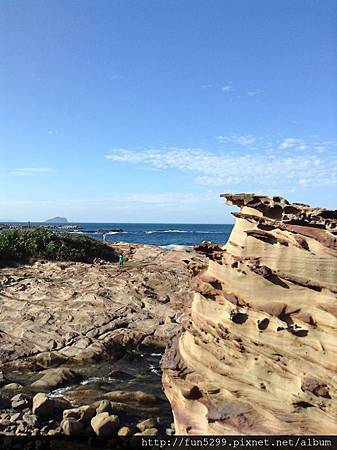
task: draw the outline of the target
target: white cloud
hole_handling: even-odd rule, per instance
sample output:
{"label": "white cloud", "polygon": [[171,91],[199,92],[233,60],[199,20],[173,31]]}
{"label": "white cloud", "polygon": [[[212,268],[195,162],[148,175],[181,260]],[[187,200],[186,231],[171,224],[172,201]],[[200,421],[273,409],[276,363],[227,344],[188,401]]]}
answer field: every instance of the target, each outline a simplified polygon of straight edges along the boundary
{"label": "white cloud", "polygon": [[253,89],[247,92],[247,94],[248,96],[253,97],[254,97],[260,94],[261,93],[260,89]]}
{"label": "white cloud", "polygon": [[218,141],[222,143],[235,143],[239,144],[243,146],[246,146],[254,144],[256,140],[256,138],[252,136],[242,135],[235,135],[225,136],[221,135],[217,137]]}
{"label": "white cloud", "polygon": [[[337,157],[336,152],[332,151],[318,157],[319,152],[313,148],[311,152],[294,153],[292,146],[280,148],[277,144],[273,147],[262,147],[258,150],[251,150],[248,145],[239,152],[228,151],[219,153],[211,152],[196,148],[179,148],[175,147],[134,151],[126,149],[114,149],[106,157],[109,161],[141,165],[162,170],[173,169],[192,174],[194,183],[209,186],[220,186],[224,189],[242,189],[250,191],[277,191],[304,186],[324,186],[337,184]],[[247,143],[247,139],[241,142]]]}
{"label": "white cloud", "polygon": [[30,175],[41,174],[50,173],[54,173],[54,170],[50,168],[46,167],[26,167],[22,168],[18,168],[13,171],[12,174],[17,175],[23,175],[21,176]]}
{"label": "white cloud", "polygon": [[227,93],[233,90],[232,83],[233,82],[229,82],[227,83],[221,88],[222,92]]}
{"label": "white cloud", "polygon": [[305,144],[304,140],[296,138],[286,138],[280,142],[279,147],[281,149],[287,149],[292,148],[300,150],[305,150],[309,148],[308,145]]}

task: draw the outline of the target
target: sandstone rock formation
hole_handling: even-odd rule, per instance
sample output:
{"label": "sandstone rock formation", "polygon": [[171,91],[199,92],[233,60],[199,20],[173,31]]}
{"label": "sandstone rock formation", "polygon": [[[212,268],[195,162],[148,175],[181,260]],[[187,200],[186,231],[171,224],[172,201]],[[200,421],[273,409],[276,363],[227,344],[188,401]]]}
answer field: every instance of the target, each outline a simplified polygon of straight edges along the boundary
{"label": "sandstone rock formation", "polygon": [[181,333],[174,338],[162,361],[164,388],[173,410],[177,434],[337,434],[337,211],[330,211],[296,203],[291,204],[281,197],[267,197],[250,194],[225,195],[228,204],[239,206],[240,212],[235,213],[236,223],[227,244],[222,247],[215,246],[203,249],[210,259],[208,267],[197,275],[194,281],[195,292],[192,304],[187,310]]}
{"label": "sandstone rock formation", "polygon": [[[32,381],[37,390],[48,390],[64,385],[72,378],[73,372],[63,367],[68,365],[72,367],[102,359],[113,360],[126,344],[165,347],[167,339],[177,331],[177,317],[187,294],[193,295],[190,284],[192,274],[188,270],[189,265],[200,264],[202,260],[194,251],[168,251],[152,246],[119,243],[113,246],[117,252],[124,252],[126,262],[121,270],[117,264],[98,262],[94,264],[53,262],[37,262],[33,264],[0,269],[0,371],[8,382],[15,381],[25,368],[39,372]],[[20,370],[20,374],[11,375],[14,370]]]}

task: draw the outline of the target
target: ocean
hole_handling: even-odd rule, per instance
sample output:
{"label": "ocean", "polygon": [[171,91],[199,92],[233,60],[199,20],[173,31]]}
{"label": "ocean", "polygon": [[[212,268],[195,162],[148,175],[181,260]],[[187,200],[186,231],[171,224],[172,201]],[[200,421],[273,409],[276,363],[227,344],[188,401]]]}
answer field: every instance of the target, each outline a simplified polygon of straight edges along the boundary
{"label": "ocean", "polygon": [[[104,231],[106,242],[114,242],[118,241],[147,244],[161,246],[179,245],[190,246],[196,245],[202,241],[210,241],[213,243],[226,243],[233,227],[233,224],[213,224],[209,225],[203,224],[157,224],[146,223],[142,224],[138,223],[69,223],[68,225],[76,225],[82,229],[68,232],[76,234],[85,234],[99,240],[103,240],[103,229]],[[30,225],[38,225],[35,222]],[[45,226],[47,223],[39,224]],[[121,231],[110,231],[112,230],[123,230]]]}

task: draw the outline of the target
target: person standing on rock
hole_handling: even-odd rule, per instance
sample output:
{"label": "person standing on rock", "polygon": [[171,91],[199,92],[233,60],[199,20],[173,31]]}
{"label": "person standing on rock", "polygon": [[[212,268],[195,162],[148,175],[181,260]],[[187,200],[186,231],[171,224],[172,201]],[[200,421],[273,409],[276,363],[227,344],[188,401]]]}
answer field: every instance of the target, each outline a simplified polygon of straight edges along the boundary
{"label": "person standing on rock", "polygon": [[121,254],[119,256],[119,266],[123,266],[124,262],[124,256],[125,255]]}

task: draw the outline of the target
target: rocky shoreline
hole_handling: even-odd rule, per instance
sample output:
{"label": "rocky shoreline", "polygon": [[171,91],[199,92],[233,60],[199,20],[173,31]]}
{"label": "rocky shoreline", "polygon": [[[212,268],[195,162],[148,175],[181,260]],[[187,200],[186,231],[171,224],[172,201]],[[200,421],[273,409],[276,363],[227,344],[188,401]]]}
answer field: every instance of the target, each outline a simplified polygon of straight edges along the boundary
{"label": "rocky shoreline", "polygon": [[117,253],[124,253],[125,266],[98,260],[91,264],[66,262],[37,262],[33,264],[0,269],[0,339],[0,436],[53,436],[64,435],[73,436],[139,435],[173,434],[171,410],[161,387],[159,360],[168,340],[177,333],[182,309],[192,298],[191,280],[195,272],[206,265],[206,256],[193,250],[168,251],[152,246],[117,243],[112,246]]}

